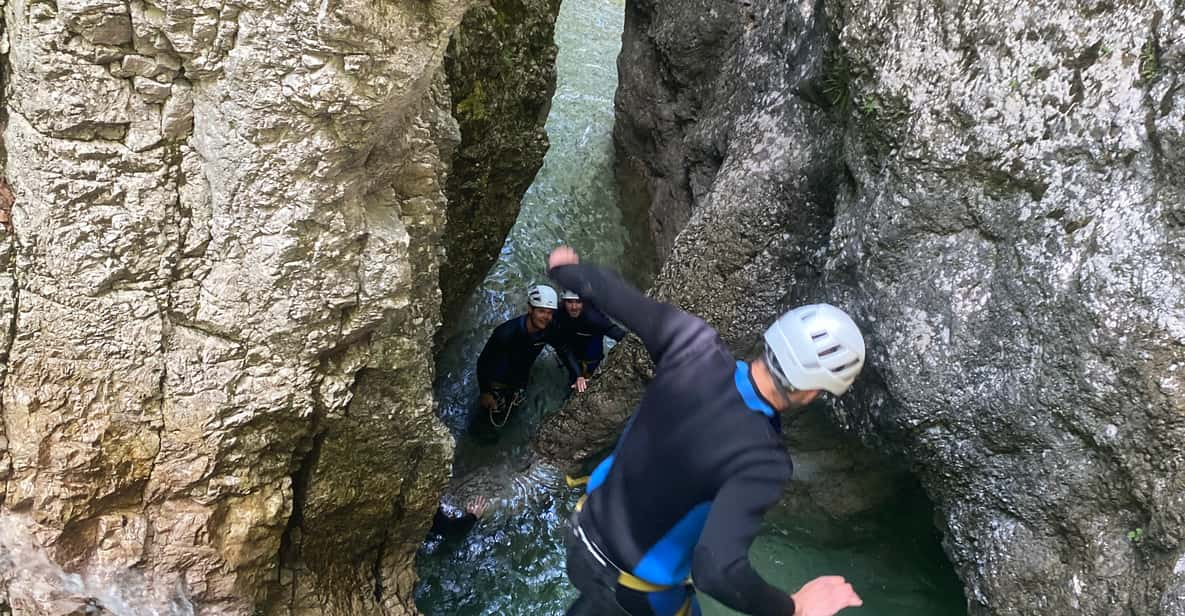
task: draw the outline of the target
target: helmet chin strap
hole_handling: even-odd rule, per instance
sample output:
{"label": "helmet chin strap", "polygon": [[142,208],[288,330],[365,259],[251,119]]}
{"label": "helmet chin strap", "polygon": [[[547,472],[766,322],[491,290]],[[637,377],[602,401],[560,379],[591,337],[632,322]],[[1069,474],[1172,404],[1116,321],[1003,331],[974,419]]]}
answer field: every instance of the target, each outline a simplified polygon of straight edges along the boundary
{"label": "helmet chin strap", "polygon": [[776,357],[769,345],[767,343],[764,347],[764,358],[767,369],[782,392],[788,393],[798,390],[792,385],[784,374]]}

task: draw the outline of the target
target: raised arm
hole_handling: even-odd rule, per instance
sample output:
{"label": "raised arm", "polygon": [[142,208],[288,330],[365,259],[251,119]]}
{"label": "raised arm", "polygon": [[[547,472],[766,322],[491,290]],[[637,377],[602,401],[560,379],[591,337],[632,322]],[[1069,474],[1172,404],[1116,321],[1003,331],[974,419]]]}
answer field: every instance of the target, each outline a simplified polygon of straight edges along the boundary
{"label": "raised arm", "polygon": [[566,247],[555,249],[549,261],[549,276],[563,287],[570,289],[593,303],[608,316],[620,322],[641,339],[657,365],[669,351],[689,342],[707,326],[702,320],[671,305],[656,301],[623,281],[615,274],[602,268],[586,264],[580,264],[574,251]]}
{"label": "raised arm", "polygon": [[601,335],[608,336],[616,341],[620,342],[627,333],[625,329],[608,318],[591,302],[586,302],[584,310],[588,311],[590,319],[600,331]]}

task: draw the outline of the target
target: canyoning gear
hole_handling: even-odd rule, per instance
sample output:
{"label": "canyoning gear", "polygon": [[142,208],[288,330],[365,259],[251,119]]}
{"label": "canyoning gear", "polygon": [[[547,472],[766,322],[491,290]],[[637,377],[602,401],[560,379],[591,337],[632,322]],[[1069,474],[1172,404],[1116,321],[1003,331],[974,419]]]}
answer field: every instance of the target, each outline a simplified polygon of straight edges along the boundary
{"label": "canyoning gear", "polygon": [[604,358],[604,338],[607,336],[619,342],[626,334],[625,329],[614,323],[607,317],[592,303],[586,301],[579,317],[573,318],[564,310],[557,311],[553,326],[556,330],[556,335],[560,342],[570,351],[576,362],[576,370],[569,373],[569,383],[574,382],[577,377],[591,378]]}
{"label": "canyoning gear", "polygon": [[575,358],[569,350],[559,342],[556,331],[551,327],[531,334],[527,323],[528,315],[521,315],[503,323],[495,328],[478,358],[477,365],[477,379],[481,397],[493,396],[495,404],[489,409],[487,397],[484,404],[479,397],[479,407],[470,419],[470,432],[480,439],[489,441],[496,440],[498,430],[508,422],[512,413],[523,401],[532,366],[545,345],[553,347],[561,363],[570,375],[578,369]]}
{"label": "canyoning gear", "polygon": [[766,361],[774,378],[781,386],[790,390],[823,389],[837,396],[842,395],[850,386],[862,368],[865,355],[865,344],[860,330],[845,312],[828,304],[814,304],[796,308],[786,313],[766,330],[764,337],[767,350]]}
{"label": "canyoning gear", "polygon": [[561,363],[570,374],[578,369],[575,358],[562,342],[554,326],[531,334],[527,327],[527,315],[520,315],[499,325],[491,334],[478,358],[477,367],[478,386],[481,392],[491,391],[494,382],[501,383],[505,389],[526,388],[532,366],[546,344],[554,349]]}
{"label": "canyoning gear", "polygon": [[582,524],[579,510],[571,515],[565,534],[566,567],[569,578],[582,594],[566,611],[565,616],[602,616],[608,614],[627,616],[700,616],[701,612],[690,579],[674,585],[662,586],[652,584],[620,569],[599,546],[600,537],[590,525]]}
{"label": "canyoning gear", "polygon": [[593,303],[637,335],[655,363],[654,376],[611,455],[599,464],[588,482],[587,501],[580,516],[580,528],[596,533],[596,546],[621,570],[654,587],[679,588],[690,575],[698,588],[735,610],[760,616],[794,614],[791,596],[764,581],[749,564],[748,549],[761,527],[763,514],[779,500],[791,474],[791,462],[772,423],[778,415],[771,404],[759,394],[746,362],[737,362],[714,330],[699,318],[640,293],[609,272],[583,263],[552,268],[550,276],[565,287],[581,289],[585,301]]}
{"label": "canyoning gear", "polygon": [[565,482],[568,488],[573,488],[583,486],[587,484],[591,476],[580,476],[576,477],[566,474],[565,477]]}
{"label": "canyoning gear", "polygon": [[495,407],[487,409],[489,422],[494,428],[502,428],[509,419],[511,413],[519,407],[525,400],[525,394],[523,389],[502,389],[496,388],[489,392],[495,399]]}
{"label": "canyoning gear", "polygon": [[492,407],[481,407],[475,410],[470,418],[469,434],[479,442],[487,444],[495,443],[499,438],[499,432],[509,421],[515,410],[525,402],[525,391],[520,388],[504,388],[496,386],[487,392],[483,392],[482,396],[490,396],[494,402]]}
{"label": "canyoning gear", "polygon": [[581,300],[580,296],[574,292],[570,290],[565,290],[561,293],[560,298],[562,300]]}
{"label": "canyoning gear", "polygon": [[552,287],[545,285],[538,284],[530,287],[527,293],[528,303],[531,307],[540,308],[557,309],[558,305],[556,292]]}

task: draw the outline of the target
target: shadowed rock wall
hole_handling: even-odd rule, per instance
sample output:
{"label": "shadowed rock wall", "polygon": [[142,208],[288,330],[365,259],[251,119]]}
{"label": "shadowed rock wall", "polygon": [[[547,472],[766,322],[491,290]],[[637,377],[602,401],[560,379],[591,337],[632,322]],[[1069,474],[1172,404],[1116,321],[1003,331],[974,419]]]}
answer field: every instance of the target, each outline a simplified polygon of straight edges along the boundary
{"label": "shadowed rock wall", "polygon": [[[971,614],[1122,613],[1185,615],[1185,243],[1182,70],[1185,66],[1183,6],[1174,2],[963,4],[899,1],[812,4],[699,2],[676,5],[638,0],[628,4],[618,104],[618,140],[629,186],[644,186],[664,266],[651,292],[705,316],[739,354],[748,350],[764,326],[785,308],[808,301],[827,300],[847,308],[867,332],[869,364],[854,392],[822,415],[844,432],[833,451],[855,452],[852,436],[908,465],[935,502],[947,552],[965,583]],[[645,382],[648,366],[639,346],[626,343],[613,353],[593,395],[571,404],[541,432],[539,450],[567,460],[609,445]],[[574,447],[572,434],[593,436],[588,446]]]}

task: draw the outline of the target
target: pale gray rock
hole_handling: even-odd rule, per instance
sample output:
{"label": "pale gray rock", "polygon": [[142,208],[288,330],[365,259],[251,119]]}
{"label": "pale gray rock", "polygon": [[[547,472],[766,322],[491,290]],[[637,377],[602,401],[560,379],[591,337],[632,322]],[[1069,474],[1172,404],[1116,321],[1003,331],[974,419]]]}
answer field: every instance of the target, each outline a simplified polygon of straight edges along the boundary
{"label": "pale gray rock", "polygon": [[170,97],[164,103],[161,110],[161,124],[160,129],[164,137],[172,139],[184,138],[192,131],[193,121],[193,101],[192,86],[185,79],[178,79],[172,83]]}
{"label": "pale gray rock", "polygon": [[57,4],[15,0],[3,6],[7,41],[5,171],[16,192],[12,232],[0,235],[0,321],[5,329],[1,402],[5,443],[0,455],[4,512],[30,518],[55,559],[72,570],[101,573],[136,568],[153,587],[171,588],[180,579],[204,613],[335,614],[414,614],[412,560],[447,480],[452,442],[432,411],[432,338],[440,320],[439,261],[446,202],[444,188],[458,135],[441,64],[449,38],[469,2],[222,3],[73,0]]}

